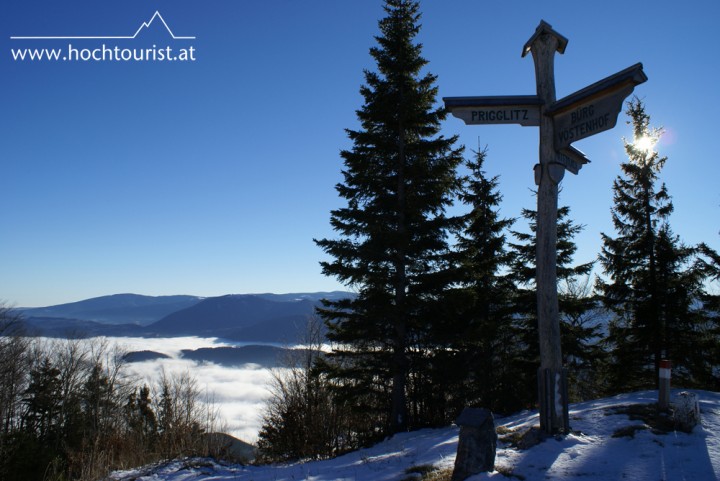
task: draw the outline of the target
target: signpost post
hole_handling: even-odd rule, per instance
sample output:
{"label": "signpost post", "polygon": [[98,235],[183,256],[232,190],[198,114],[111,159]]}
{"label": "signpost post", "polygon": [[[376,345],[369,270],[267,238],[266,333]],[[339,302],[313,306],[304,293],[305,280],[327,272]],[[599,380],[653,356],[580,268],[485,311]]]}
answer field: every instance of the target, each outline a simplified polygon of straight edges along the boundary
{"label": "signpost post", "polygon": [[516,124],[539,127],[539,163],[534,166],[535,180],[538,190],[536,245],[536,272],[537,306],[541,365],[538,371],[538,388],[541,428],[549,434],[569,431],[566,374],[562,365],[557,288],[557,220],[558,186],[566,169],[577,176],[581,167],[589,161],[580,151],[570,145],[574,142],[614,127],[625,99],[637,85],[647,80],[641,64],[637,64],[559,100],[555,97],[554,64],[555,52],[564,53],[568,40],[553,30],[548,23],[541,21],[534,34],[523,47],[522,57],[532,53],[536,76],[536,95],[489,97],[444,97],[446,109],[469,125],[500,124]]}

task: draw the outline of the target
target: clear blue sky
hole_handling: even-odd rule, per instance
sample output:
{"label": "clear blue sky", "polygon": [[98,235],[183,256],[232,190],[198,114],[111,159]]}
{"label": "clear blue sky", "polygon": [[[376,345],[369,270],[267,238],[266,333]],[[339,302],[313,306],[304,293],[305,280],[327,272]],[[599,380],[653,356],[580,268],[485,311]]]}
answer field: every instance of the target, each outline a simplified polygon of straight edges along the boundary
{"label": "clear blue sky", "polygon": [[[230,293],[318,291],[343,288],[334,280],[320,275],[322,253],[311,240],[334,235],[329,225],[329,211],[341,205],[333,186],[342,179],[339,151],[350,146],[343,129],[355,128],[364,68],[375,68],[369,53],[382,11],[380,0],[218,0],[211,2],[196,0],[6,0],[0,6],[0,176],[0,299],[18,306],[44,306],[115,293],[219,295]],[[673,228],[687,244],[704,241],[720,249],[720,161],[717,154],[720,60],[715,50],[720,13],[718,0],[633,2],[614,0],[599,2],[438,0],[422,2],[423,24],[420,37],[431,72],[438,75],[439,96],[535,94],[533,59],[519,55],[542,18],[570,40],[565,54],[556,57],[556,90],[559,98],[640,61],[650,81],[636,88],[655,124],[668,132],[657,148],[670,158],[662,174],[674,201]],[[587,228],[578,238],[578,263],[594,259],[600,248],[600,232],[610,233],[611,186],[625,157],[621,137],[631,135],[622,113],[616,128],[574,144],[593,161],[576,176],[566,174],[559,202],[571,205],[573,219]],[[471,148],[488,145],[487,172],[500,176],[504,216],[517,217],[523,207],[534,207],[532,166],[537,162],[537,128],[517,126],[465,126],[461,120],[448,116],[442,132]],[[103,44],[125,48],[157,47],[194,48],[195,62],[14,61],[11,48],[95,49]],[[158,10],[176,36],[196,36],[195,40],[173,40],[155,24],[137,39],[11,40],[10,36],[130,36]]]}

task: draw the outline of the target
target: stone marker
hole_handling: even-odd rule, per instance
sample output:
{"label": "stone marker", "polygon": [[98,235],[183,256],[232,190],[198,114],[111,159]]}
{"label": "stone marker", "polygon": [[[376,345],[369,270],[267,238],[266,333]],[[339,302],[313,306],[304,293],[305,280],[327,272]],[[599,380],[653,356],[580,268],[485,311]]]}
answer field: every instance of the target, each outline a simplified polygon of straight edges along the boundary
{"label": "stone marker", "polygon": [[479,473],[493,471],[496,453],[497,435],[495,429],[493,416],[490,410],[482,408],[465,408],[455,423],[460,427],[458,447],[456,459],[451,481],[463,481],[469,477]]}
{"label": "stone marker", "polygon": [[688,433],[692,432],[693,428],[700,423],[700,410],[697,396],[695,393],[685,392],[680,392],[675,397],[673,401],[675,425],[678,430]]}

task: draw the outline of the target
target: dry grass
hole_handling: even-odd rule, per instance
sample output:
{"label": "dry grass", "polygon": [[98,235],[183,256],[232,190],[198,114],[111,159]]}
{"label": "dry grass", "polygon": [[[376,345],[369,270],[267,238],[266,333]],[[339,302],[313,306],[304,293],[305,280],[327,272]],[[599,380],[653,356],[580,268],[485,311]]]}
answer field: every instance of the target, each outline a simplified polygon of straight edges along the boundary
{"label": "dry grass", "polygon": [[452,476],[453,468],[440,469],[432,465],[427,464],[425,465],[412,466],[405,471],[408,476],[403,479],[403,481],[450,481]]}
{"label": "dry grass", "polygon": [[502,442],[520,450],[526,450],[544,441],[548,437],[540,430],[539,426],[534,426],[530,428],[512,430],[504,428],[502,435],[498,430],[499,440]]}
{"label": "dry grass", "polygon": [[513,472],[512,468],[501,466],[495,466],[495,471],[507,478],[514,478],[523,481],[526,479],[523,475],[515,474]]}
{"label": "dry grass", "polygon": [[641,430],[650,429],[653,434],[667,434],[675,430],[675,422],[672,415],[659,409],[657,404],[631,404],[633,405],[617,406],[606,410],[605,415],[627,415],[630,420],[635,421],[641,421],[645,424],[639,425],[630,425],[619,429],[614,432],[612,437],[634,437],[635,433]]}
{"label": "dry grass", "polygon": [[515,432],[516,431],[501,425],[496,427],[496,433],[500,436],[504,436]]}

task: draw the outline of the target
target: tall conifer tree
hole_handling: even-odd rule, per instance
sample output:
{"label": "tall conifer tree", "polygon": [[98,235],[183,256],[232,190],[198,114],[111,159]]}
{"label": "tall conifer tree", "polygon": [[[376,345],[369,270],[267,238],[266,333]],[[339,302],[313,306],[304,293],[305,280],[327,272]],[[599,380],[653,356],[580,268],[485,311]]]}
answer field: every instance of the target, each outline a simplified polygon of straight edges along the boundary
{"label": "tall conifer tree", "polygon": [[445,208],[450,204],[457,185],[456,167],[462,160],[462,149],[454,149],[455,137],[447,139],[439,135],[440,123],[445,117],[444,110],[435,106],[437,91],[435,75],[420,72],[427,63],[421,55],[421,44],[414,42],[420,28],[418,2],[406,0],[385,0],[386,16],[379,23],[380,35],[370,53],[377,63],[377,71],[365,71],[365,83],[360,90],[365,103],[357,112],[360,128],[346,131],[353,144],[351,150],[342,151],[344,181],[336,189],[347,205],[331,212],[331,224],[340,238],[315,241],[333,259],[321,263],[324,274],[334,277],[358,292],[356,298],[326,303],[319,312],[329,327],[328,337],[338,345],[330,358],[330,374],[349,396],[364,403],[365,415],[371,416],[372,408],[379,409],[386,431],[397,432],[423,423],[410,417],[407,395],[408,379],[413,367],[412,356],[419,351],[417,344],[427,330],[433,306],[444,288],[448,230],[451,221],[445,215]]}
{"label": "tall conifer tree", "polygon": [[704,329],[702,317],[693,304],[700,298],[702,285],[702,271],[693,265],[697,249],[684,246],[668,225],[673,206],[665,184],[657,186],[659,174],[667,159],[653,149],[662,131],[650,127],[650,118],[640,100],[636,98],[628,102],[627,113],[630,117],[634,136],[632,142],[625,140],[625,149],[629,159],[621,165],[623,175],[618,177],[613,184],[614,204],[611,213],[617,237],[602,234],[603,246],[599,258],[607,278],[599,279],[597,285],[605,305],[614,312],[615,317],[610,326],[609,340],[613,349],[613,379],[615,389],[639,388],[652,386],[657,382],[660,359],[670,358],[675,366],[683,368],[675,371],[679,376],[683,371],[691,377],[703,376],[701,349]]}

